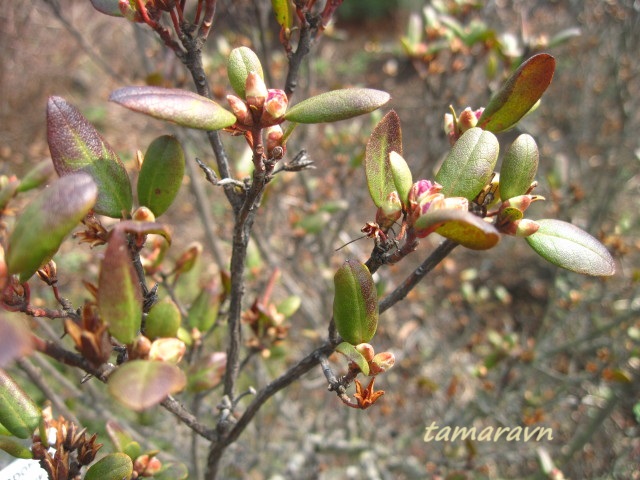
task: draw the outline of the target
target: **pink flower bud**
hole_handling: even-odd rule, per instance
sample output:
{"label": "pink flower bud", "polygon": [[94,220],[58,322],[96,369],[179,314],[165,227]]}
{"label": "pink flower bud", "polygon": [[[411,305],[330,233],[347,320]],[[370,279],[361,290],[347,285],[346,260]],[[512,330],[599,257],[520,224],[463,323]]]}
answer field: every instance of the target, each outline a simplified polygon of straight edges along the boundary
{"label": "pink flower bud", "polygon": [[253,118],[251,114],[248,109],[246,102],[234,95],[227,95],[227,101],[230,106],[233,113],[236,116],[238,124],[242,126],[251,127],[253,124]]}
{"label": "pink flower bud", "polygon": [[478,118],[475,113],[471,109],[470,107],[467,107],[460,115],[458,119],[458,128],[461,134],[472,128],[476,126],[478,122]]}
{"label": "pink flower bud", "polygon": [[248,74],[245,86],[245,93],[247,102],[249,106],[255,108],[256,112],[261,111],[263,107],[268,94],[267,88],[262,78],[257,73],[252,71]]}
{"label": "pink flower bud", "polygon": [[395,363],[395,357],[393,353],[389,352],[381,352],[383,353],[376,354],[373,358],[369,363],[370,369],[370,376],[374,376],[384,372],[392,368]]}
{"label": "pink flower bud", "polygon": [[397,192],[393,191],[388,196],[386,200],[378,209],[376,215],[376,222],[384,232],[389,229],[402,215],[402,204]]}
{"label": "pink flower bud", "polygon": [[287,109],[288,103],[288,98],[283,90],[275,89],[269,89],[266,100],[264,104],[264,110],[261,122],[264,127],[274,123],[283,117]]}
{"label": "pink flower bud", "polygon": [[438,183],[423,179],[418,181],[414,183],[410,190],[408,198],[409,202],[414,202],[417,204],[421,203],[426,197],[440,192],[443,187]]}
{"label": "pink flower bud", "polygon": [[365,359],[368,363],[372,361],[374,358],[374,350],[372,346],[370,344],[366,343],[362,343],[355,346],[355,349],[362,354]]}

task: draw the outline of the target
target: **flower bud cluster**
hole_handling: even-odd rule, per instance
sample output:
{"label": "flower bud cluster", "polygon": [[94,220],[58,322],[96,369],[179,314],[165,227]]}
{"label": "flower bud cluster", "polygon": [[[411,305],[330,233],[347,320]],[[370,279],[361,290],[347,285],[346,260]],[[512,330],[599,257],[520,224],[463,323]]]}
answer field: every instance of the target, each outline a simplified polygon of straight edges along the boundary
{"label": "flower bud cluster", "polygon": [[362,355],[369,365],[369,376],[375,376],[392,368],[395,363],[395,357],[393,353],[389,352],[383,352],[376,355],[373,348],[369,343],[363,343],[354,347]]}
{"label": "flower bud cluster", "polygon": [[285,150],[283,143],[283,132],[280,126],[284,118],[288,105],[288,99],[284,91],[279,89],[268,89],[260,75],[253,71],[248,74],[245,86],[245,100],[233,95],[228,95],[227,100],[232,111],[238,120],[233,128],[245,132],[257,129],[267,129],[266,149],[269,158],[279,159],[284,156]]}

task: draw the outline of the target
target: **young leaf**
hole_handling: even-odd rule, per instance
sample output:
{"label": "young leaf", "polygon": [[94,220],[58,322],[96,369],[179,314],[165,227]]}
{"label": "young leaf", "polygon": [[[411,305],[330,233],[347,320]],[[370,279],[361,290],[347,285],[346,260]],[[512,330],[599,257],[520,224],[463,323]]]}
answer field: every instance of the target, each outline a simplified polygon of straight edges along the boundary
{"label": "young leaf", "polygon": [[33,401],[15,382],[5,371],[0,369],[0,424],[6,428],[13,436],[20,438],[25,439],[31,436],[38,425],[42,417],[41,411]]}
{"label": "young leaf", "polygon": [[500,198],[506,200],[526,193],[535,177],[538,168],[539,156],[538,149],[535,140],[529,134],[521,134],[510,146],[502,161],[500,172],[499,182]]}
{"label": "young leaf", "polygon": [[430,210],[416,221],[414,228],[423,232],[421,236],[425,236],[429,233],[434,231],[439,234],[449,239],[454,241],[467,248],[475,250],[485,250],[493,247],[500,241],[500,234],[492,225],[479,217],[465,210],[445,209],[437,209],[432,211]]}
{"label": "young leaf", "polygon": [[142,297],[140,285],[133,267],[126,236],[122,229],[116,227],[111,233],[101,266],[98,284],[97,302],[101,318],[108,323],[110,333],[120,342],[126,344],[132,343],[140,329],[142,313]]}
{"label": "young leaf", "polygon": [[514,72],[501,88],[491,99],[478,121],[478,127],[495,133],[503,131],[509,128],[519,121],[534,105],[541,97],[551,83],[555,68],[555,58],[543,52],[528,59]]}
{"label": "young leaf", "polygon": [[184,153],[180,144],[174,136],[164,135],[155,139],[149,146],[145,155],[138,179],[137,188],[138,200],[141,205],[148,207],[153,213],[157,217],[166,211],[173,202],[180,188],[183,179],[185,164]]}
{"label": "young leaf", "polygon": [[110,100],[134,111],[146,114],[155,118],[170,121],[185,127],[206,130],[219,130],[232,125],[236,122],[236,117],[213,101],[190,91],[149,86],[139,87],[131,86],[116,90],[110,95]]}
{"label": "young leaf", "polygon": [[34,274],[41,265],[49,260],[57,251],[63,240],[88,212],[94,205],[99,194],[96,185],[90,176],[85,173],[76,173],[58,179],[48,188],[42,191],[25,209],[17,220],[9,241],[6,259],[9,274],[20,273],[20,281],[26,281]]}
{"label": "young leaf", "polygon": [[179,309],[171,299],[168,298],[155,304],[148,313],[145,325],[145,334],[149,339],[154,340],[157,338],[162,338],[175,337],[180,326],[181,318]]}
{"label": "young leaf", "polygon": [[615,262],[606,248],[596,239],[588,233],[569,223],[553,219],[544,219],[536,221],[540,226],[537,232],[527,237],[526,240],[536,253],[555,265],[575,272],[595,276],[609,276],[615,274]]}
{"label": "young leaf", "polygon": [[408,206],[408,196],[413,184],[412,174],[406,162],[403,157],[394,151],[390,153],[389,161],[395,187],[401,201],[404,206]]}
{"label": "young leaf", "polygon": [[392,110],[384,116],[376,126],[371,134],[366,146],[364,163],[367,182],[371,197],[375,205],[379,208],[387,199],[389,194],[396,190],[395,184],[390,162],[390,153],[395,151],[398,155],[402,155],[402,135],[399,116]]}
{"label": "young leaf", "polygon": [[287,0],[271,0],[272,8],[273,8],[276,20],[283,29],[287,29],[291,28],[292,18],[289,5],[291,3]]}
{"label": "young leaf", "polygon": [[186,378],[183,372],[175,365],[157,361],[134,360],[121,365],[108,379],[108,389],[111,395],[128,408],[137,411],[144,410],[160,403],[170,394],[182,390],[186,384]]}
{"label": "young leaf", "polygon": [[350,361],[356,363],[364,375],[369,375],[369,365],[362,353],[357,350],[353,344],[346,342],[342,342],[336,347],[336,351],[344,355]]}
{"label": "young leaf", "polygon": [[127,455],[121,452],[116,452],[108,455],[99,460],[88,469],[84,478],[86,480],[118,480],[129,479],[133,472],[133,462]]}
{"label": "young leaf", "polygon": [[20,193],[37,188],[45,184],[50,178],[54,172],[54,166],[50,160],[47,159],[40,162],[25,175],[21,180],[17,188],[16,193]]}
{"label": "young leaf", "polygon": [[132,192],[130,182],[125,167],[115,152],[82,114],[73,106],[66,102],[62,97],[49,97],[47,108],[47,139],[55,170],[60,177],[76,172],[85,172],[91,176],[98,187],[98,197],[94,209],[96,213],[120,219],[125,211],[128,215],[132,206]]}
{"label": "young leaf", "polygon": [[256,73],[264,80],[263,68],[257,55],[249,47],[239,47],[232,50],[229,56],[227,64],[227,72],[230,83],[233,89],[241,99],[246,99],[246,83],[248,75],[252,71]]}
{"label": "young leaf", "polygon": [[374,111],[389,101],[390,97],[388,93],[378,90],[362,88],[334,90],[306,99],[295,105],[286,112],[284,118],[288,121],[307,124],[314,123],[333,122],[350,118]]}
{"label": "young leaf", "polygon": [[476,127],[468,130],[454,144],[435,177],[435,181],[443,186],[442,193],[448,197],[462,197],[473,200],[490,179],[497,161],[499,150],[499,143],[496,136],[489,132]]}
{"label": "young leaf", "polygon": [[355,260],[346,260],[334,276],[335,292],[333,307],[334,319],[338,332],[345,341],[355,345],[362,343],[369,342],[376,332],[378,319],[378,300],[374,282],[368,268],[363,264]]}
{"label": "young leaf", "polygon": [[218,315],[220,304],[220,296],[216,286],[212,284],[204,287],[200,292],[191,305],[188,312],[188,323],[191,328],[197,328],[200,332],[205,333],[209,331],[214,325]]}

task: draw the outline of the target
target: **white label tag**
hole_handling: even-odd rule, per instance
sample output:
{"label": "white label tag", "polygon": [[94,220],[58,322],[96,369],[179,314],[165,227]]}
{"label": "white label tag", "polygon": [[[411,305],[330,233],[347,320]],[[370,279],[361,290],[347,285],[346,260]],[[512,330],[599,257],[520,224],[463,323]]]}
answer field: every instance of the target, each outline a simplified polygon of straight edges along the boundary
{"label": "white label tag", "polygon": [[11,463],[7,467],[0,471],[0,480],[48,480],[48,476],[45,470],[41,469],[39,462],[36,460],[18,459]]}

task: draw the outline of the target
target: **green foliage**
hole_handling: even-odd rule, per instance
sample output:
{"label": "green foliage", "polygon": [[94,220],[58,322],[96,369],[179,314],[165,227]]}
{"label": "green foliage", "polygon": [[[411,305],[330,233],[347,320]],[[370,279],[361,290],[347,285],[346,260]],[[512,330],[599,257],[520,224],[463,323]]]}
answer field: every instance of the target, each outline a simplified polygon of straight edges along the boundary
{"label": "green foliage", "polygon": [[346,260],[342,266],[336,273],[334,277],[335,290],[333,308],[334,319],[338,332],[345,341],[355,345],[371,341],[376,331],[378,319],[378,303],[377,294],[371,274],[365,265],[355,260]]}
{"label": "green foliage", "polygon": [[264,75],[262,66],[258,57],[250,48],[244,47],[240,47],[232,50],[228,58],[227,69],[229,81],[233,89],[241,99],[246,99],[246,84],[247,78],[250,72],[256,72],[264,81]]}
{"label": "green foliage", "polygon": [[377,207],[382,206],[391,192],[397,191],[390,159],[391,151],[402,156],[402,137],[399,117],[396,112],[392,110],[383,117],[373,130],[366,147],[364,164],[367,183],[372,200]]}
{"label": "green foliage", "polygon": [[499,183],[500,198],[505,199],[509,199],[526,193],[534,180],[538,169],[539,155],[537,146],[535,140],[530,135],[522,134],[516,138],[507,151],[502,161]]}
{"label": "green foliage", "polygon": [[6,259],[9,274],[19,273],[22,281],[28,280],[42,264],[50,260],[57,251],[64,239],[96,203],[99,193],[95,183],[90,176],[84,173],[77,173],[68,175],[57,180],[48,189],[41,192],[25,209],[20,216],[9,239],[9,246]]}
{"label": "green foliage", "polygon": [[130,478],[133,472],[133,462],[126,454],[118,452],[107,455],[94,464],[88,469],[84,479],[87,480],[120,480]]}
{"label": "green foliage", "polygon": [[0,424],[16,437],[24,439],[30,437],[39,424],[42,418],[42,414],[40,410],[33,401],[4,370],[0,370]]}

